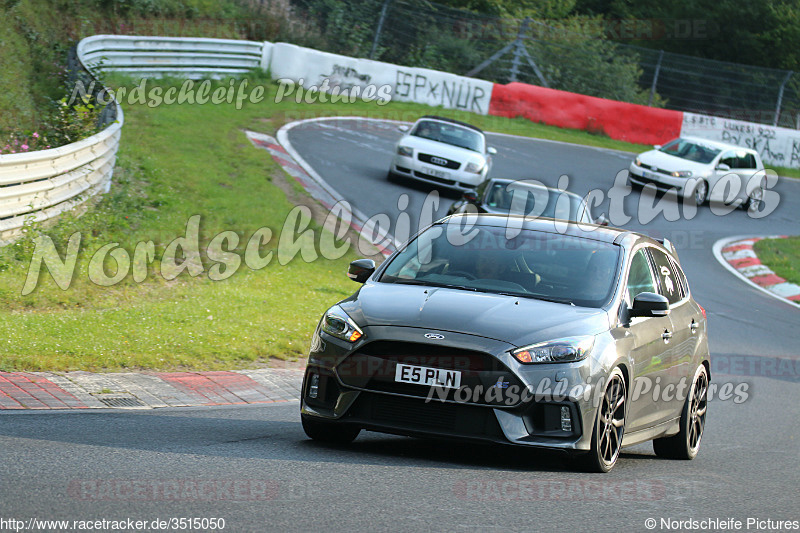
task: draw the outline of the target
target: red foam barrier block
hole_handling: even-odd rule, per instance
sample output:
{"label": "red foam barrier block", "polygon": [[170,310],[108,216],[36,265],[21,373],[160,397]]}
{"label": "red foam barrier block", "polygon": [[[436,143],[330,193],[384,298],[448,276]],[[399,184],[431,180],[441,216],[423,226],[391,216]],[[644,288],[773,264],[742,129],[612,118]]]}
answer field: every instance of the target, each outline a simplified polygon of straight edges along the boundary
{"label": "red foam barrier block", "polygon": [[494,84],[488,114],[512,118],[520,116],[532,121],[560,127],[605,134],[614,139],[641,144],[661,144],[680,136],[683,117],[683,113],[679,111],[655,108],[583,95],[516,82],[505,85]]}

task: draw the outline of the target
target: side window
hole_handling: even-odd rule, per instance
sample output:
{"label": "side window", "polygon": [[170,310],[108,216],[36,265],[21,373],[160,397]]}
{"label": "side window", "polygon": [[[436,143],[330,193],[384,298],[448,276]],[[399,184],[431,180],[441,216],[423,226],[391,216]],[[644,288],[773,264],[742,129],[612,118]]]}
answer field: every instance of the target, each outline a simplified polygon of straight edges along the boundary
{"label": "side window", "polygon": [[737,168],[738,163],[738,159],[733,151],[724,153],[719,162],[719,164],[724,164],[728,165],[732,169]]}
{"label": "side window", "polygon": [[684,273],[681,268],[677,263],[677,262],[670,258],[671,264],[681,287],[681,294],[682,298],[689,296],[689,289],[688,282]]}
{"label": "side window", "polygon": [[677,278],[668,256],[658,249],[650,248],[650,252],[655,264],[657,277],[659,281],[660,293],[668,299],[671,305],[682,299],[681,288],[681,282]]}
{"label": "side window", "polygon": [[744,152],[739,152],[737,159],[737,164],[736,168],[745,169],[757,169],[755,158],[752,153]]}
{"label": "side window", "polygon": [[640,249],[632,258],[628,277],[627,290],[631,304],[634,298],[639,294],[643,292],[657,292],[652,274],[646,254],[644,249]]}

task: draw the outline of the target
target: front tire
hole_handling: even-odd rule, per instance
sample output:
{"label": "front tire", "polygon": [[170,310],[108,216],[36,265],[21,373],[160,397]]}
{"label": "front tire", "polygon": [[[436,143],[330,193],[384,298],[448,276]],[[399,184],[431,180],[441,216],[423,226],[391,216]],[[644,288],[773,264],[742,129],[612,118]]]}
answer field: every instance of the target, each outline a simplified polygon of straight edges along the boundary
{"label": "front tire", "polygon": [[657,456],[670,459],[690,460],[697,456],[704,429],[707,409],[708,373],[704,365],[700,365],[695,375],[690,393],[685,402],[680,421],[680,432],[672,437],[659,438],[653,441],[653,447]]}
{"label": "front tire", "polygon": [[704,205],[708,200],[709,191],[708,184],[705,180],[700,180],[696,185],[693,193],[695,204],[698,206]]}
{"label": "front tire", "polygon": [[583,457],[583,466],[586,471],[604,473],[608,472],[615,466],[621,450],[625,424],[627,393],[625,381],[621,370],[617,367],[610,374],[600,407],[597,414],[592,435],[590,452]]}
{"label": "front tire", "polygon": [[344,424],[331,422],[305,415],[301,415],[302,426],[307,436],[316,441],[339,444],[346,444],[351,442],[357,437],[360,432],[360,428]]}

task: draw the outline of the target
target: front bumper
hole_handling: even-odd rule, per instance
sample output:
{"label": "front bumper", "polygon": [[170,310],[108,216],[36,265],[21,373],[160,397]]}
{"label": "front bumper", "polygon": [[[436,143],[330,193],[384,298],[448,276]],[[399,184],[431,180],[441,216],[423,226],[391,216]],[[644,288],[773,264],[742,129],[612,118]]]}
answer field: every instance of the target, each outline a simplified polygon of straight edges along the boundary
{"label": "front bumper", "polygon": [[637,166],[632,162],[629,168],[629,176],[632,181],[640,185],[653,184],[657,189],[664,190],[674,189],[679,193],[691,194],[691,191],[688,191],[687,186],[689,182],[689,178],[678,178],[658,172],[654,172]]}
{"label": "front bumper", "polygon": [[[445,331],[448,352],[439,344],[435,347],[442,356],[426,356],[427,345],[418,342],[418,352],[404,357],[402,349],[395,353],[377,353],[369,345],[409,346],[429,330],[399,327],[371,327],[364,338],[353,346],[319,332],[318,351],[310,353],[301,395],[301,414],[384,433],[487,441],[576,452],[589,450],[591,434],[596,415],[594,384],[603,383],[602,376],[591,379],[593,363],[591,359],[569,364],[521,365],[508,352],[513,346],[489,339]],[[425,385],[397,384],[394,380],[394,370],[398,362],[462,370],[462,388],[438,395]],[[570,426],[567,431],[562,424],[563,407],[569,414]],[[315,386],[312,394],[311,378],[315,373]],[[461,358],[452,358],[457,353],[466,354]]]}
{"label": "front bumper", "polygon": [[447,169],[423,162],[411,157],[396,155],[392,163],[390,171],[397,176],[420,181],[439,186],[444,186],[462,191],[474,189],[484,180],[488,172],[487,164],[480,173],[472,173],[459,169]]}

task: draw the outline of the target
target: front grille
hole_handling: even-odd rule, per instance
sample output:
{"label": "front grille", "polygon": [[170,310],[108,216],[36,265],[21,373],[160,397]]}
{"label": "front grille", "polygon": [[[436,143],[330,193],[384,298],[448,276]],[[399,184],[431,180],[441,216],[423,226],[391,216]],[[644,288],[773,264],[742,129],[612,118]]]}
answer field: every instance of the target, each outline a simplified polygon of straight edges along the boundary
{"label": "front grille", "polygon": [[447,404],[435,401],[429,402],[420,399],[406,398],[367,392],[361,392],[346,416],[351,421],[375,429],[393,430],[402,434],[436,434],[446,436],[475,438],[496,441],[505,441],[502,431],[492,410],[463,404]]}
{"label": "front grille", "polygon": [[407,364],[447,369],[481,371],[490,370],[490,371],[506,369],[496,358],[489,354],[483,352],[433,344],[393,341],[375,341],[366,344],[349,357],[364,355]]}
{"label": "front grille", "polygon": [[418,401],[408,401],[408,399],[379,395],[375,395],[371,408],[371,415],[374,420],[412,426],[430,427],[453,430],[455,426],[457,406],[452,404],[434,405]]}
{"label": "front grille", "polygon": [[639,167],[649,170],[663,174],[668,175],[672,174],[670,172],[663,169],[658,168],[654,170],[653,170],[652,166],[649,165],[644,163],[640,163]]}
{"label": "front grille", "polygon": [[460,163],[456,161],[437,156],[431,154],[419,153],[417,158],[421,161],[450,169],[457,169],[460,167]]}
{"label": "front grille", "polygon": [[[508,407],[506,392],[515,384],[517,393],[521,392],[522,384],[514,374],[497,359],[488,353],[451,347],[408,342],[375,341],[364,346],[341,362],[336,369],[338,377],[344,384],[358,389],[391,393],[426,398],[431,394],[431,386],[395,381],[397,365],[402,364],[448,370],[458,370],[461,374],[461,388],[468,390],[459,393],[457,389],[437,389],[433,397],[453,401],[458,398],[472,404]],[[505,386],[500,390],[489,391],[499,383]],[[519,403],[512,400],[512,405]]]}

